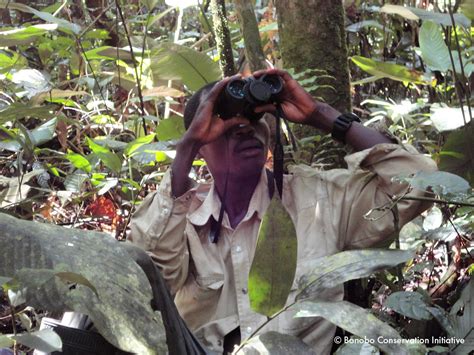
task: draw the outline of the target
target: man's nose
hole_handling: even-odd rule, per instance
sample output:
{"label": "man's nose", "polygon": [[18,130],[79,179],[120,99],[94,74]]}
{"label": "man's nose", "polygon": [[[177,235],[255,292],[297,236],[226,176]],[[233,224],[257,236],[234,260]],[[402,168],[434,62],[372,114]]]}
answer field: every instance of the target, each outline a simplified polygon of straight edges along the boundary
{"label": "man's nose", "polygon": [[240,138],[248,136],[254,136],[256,131],[254,126],[251,124],[242,124],[237,126],[234,132],[234,135],[238,138]]}

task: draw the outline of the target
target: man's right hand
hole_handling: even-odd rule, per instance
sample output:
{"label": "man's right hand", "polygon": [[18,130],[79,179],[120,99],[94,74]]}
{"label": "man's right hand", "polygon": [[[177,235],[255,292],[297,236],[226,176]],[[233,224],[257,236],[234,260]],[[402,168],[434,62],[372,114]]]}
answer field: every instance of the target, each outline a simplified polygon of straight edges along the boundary
{"label": "man's right hand", "polygon": [[215,105],[222,91],[230,80],[241,77],[238,75],[234,75],[236,76],[226,78],[217,83],[208,93],[203,95],[200,103],[193,119],[187,131],[183,137],[183,141],[184,141],[198,149],[202,146],[215,140],[225,133],[229,129],[239,124],[249,124],[248,120],[242,117],[235,117],[224,120],[217,115],[214,111]]}

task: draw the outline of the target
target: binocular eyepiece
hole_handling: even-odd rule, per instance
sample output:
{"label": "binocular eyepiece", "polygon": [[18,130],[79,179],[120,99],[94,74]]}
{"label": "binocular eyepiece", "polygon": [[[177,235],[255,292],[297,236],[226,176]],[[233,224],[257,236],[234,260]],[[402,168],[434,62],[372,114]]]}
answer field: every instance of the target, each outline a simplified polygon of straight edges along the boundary
{"label": "binocular eyepiece", "polygon": [[263,115],[263,113],[254,113],[254,107],[277,101],[277,97],[283,88],[283,82],[279,75],[273,74],[265,74],[258,78],[252,77],[231,80],[226,86],[218,100],[216,106],[216,111],[224,120],[238,115],[244,116],[250,120],[259,120]]}

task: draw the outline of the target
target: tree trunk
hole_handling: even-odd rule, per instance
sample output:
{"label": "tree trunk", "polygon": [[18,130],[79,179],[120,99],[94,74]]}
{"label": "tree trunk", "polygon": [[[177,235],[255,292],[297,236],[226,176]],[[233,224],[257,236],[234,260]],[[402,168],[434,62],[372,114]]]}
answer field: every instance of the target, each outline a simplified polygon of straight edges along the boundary
{"label": "tree trunk", "polygon": [[344,12],[342,0],[277,0],[276,2],[282,59],[286,68],[294,68],[297,72],[309,69],[320,69],[324,70],[335,79],[328,82],[334,89],[324,89],[320,94],[326,102],[342,112],[351,110],[349,74],[347,58],[346,37],[344,26]]}
{"label": "tree trunk", "polygon": [[253,6],[252,1],[248,0],[234,0],[235,9],[238,17],[241,31],[245,45],[245,55],[252,72],[258,70],[266,68],[264,55],[261,43],[260,35]]}
{"label": "tree trunk", "polygon": [[219,62],[222,71],[226,77],[234,75],[236,71],[234,63],[230,33],[228,26],[225,8],[225,0],[211,0],[210,4],[213,18],[213,23],[215,38],[220,59]]}
{"label": "tree trunk", "polygon": [[[342,112],[348,112],[351,108],[350,88],[346,40],[344,25],[344,10],[342,0],[275,0],[278,22],[282,60],[285,68],[293,68],[297,73],[310,69],[322,70],[333,78],[327,79],[318,79],[317,84],[331,86],[319,88],[315,94],[325,102]],[[316,161],[330,168],[342,165],[344,152],[337,143],[328,142],[322,150],[310,152],[312,156],[322,155]],[[317,130],[307,126],[296,126],[294,130],[295,135],[299,138],[320,134]]]}

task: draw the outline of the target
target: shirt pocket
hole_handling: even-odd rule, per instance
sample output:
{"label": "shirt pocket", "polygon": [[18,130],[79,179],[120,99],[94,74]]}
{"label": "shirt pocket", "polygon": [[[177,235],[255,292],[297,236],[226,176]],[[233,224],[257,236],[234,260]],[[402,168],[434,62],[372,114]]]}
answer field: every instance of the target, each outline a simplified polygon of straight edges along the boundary
{"label": "shirt pocket", "polygon": [[224,274],[215,273],[210,275],[203,276],[199,275],[194,275],[193,288],[193,297],[197,300],[208,300],[211,296],[215,296],[219,295],[224,284]]}

